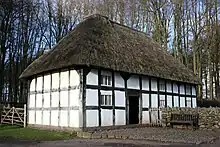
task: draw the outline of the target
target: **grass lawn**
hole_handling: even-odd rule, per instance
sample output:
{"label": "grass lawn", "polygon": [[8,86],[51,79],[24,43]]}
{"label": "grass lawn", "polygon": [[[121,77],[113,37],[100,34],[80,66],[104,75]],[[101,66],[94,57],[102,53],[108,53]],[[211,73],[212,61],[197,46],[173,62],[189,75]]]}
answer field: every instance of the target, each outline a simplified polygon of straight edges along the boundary
{"label": "grass lawn", "polygon": [[5,125],[0,125],[0,140],[9,140],[13,139],[20,140],[34,140],[43,141],[60,140],[73,139],[75,136],[76,138],[76,133],[64,132],[58,131],[42,130],[31,128],[22,128],[17,126]]}

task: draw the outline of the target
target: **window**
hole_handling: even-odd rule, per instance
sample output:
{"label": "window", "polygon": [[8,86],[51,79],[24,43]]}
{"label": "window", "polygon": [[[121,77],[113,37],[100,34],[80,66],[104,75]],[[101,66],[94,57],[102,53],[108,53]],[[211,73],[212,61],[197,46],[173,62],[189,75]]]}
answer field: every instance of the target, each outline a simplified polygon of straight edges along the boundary
{"label": "window", "polygon": [[159,84],[159,90],[161,91],[165,91],[165,82],[164,81],[160,81]]}
{"label": "window", "polygon": [[187,98],[186,102],[187,106],[186,104],[187,107],[191,107],[191,98]]}
{"label": "window", "polygon": [[101,85],[104,85],[111,86],[112,82],[112,80],[111,76],[107,75],[101,75]]}
{"label": "window", "polygon": [[191,86],[187,85],[186,88],[186,94],[189,95],[191,94]]}
{"label": "window", "polygon": [[101,105],[103,106],[107,106],[112,105],[112,96],[110,95],[101,95]]}
{"label": "window", "polygon": [[163,107],[161,108],[165,107],[165,100],[160,100],[160,107]]}

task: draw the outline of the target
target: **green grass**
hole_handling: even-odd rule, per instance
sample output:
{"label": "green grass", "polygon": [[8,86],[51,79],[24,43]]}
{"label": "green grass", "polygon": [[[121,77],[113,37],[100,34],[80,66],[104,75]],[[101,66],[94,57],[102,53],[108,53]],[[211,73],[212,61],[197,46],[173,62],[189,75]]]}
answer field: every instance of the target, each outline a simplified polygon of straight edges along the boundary
{"label": "green grass", "polygon": [[43,130],[31,128],[22,128],[15,126],[4,125],[0,125],[0,139],[11,139],[28,140],[32,140],[45,141],[58,140],[62,140],[73,139],[75,136],[76,138],[76,133],[65,132],[57,131]]}

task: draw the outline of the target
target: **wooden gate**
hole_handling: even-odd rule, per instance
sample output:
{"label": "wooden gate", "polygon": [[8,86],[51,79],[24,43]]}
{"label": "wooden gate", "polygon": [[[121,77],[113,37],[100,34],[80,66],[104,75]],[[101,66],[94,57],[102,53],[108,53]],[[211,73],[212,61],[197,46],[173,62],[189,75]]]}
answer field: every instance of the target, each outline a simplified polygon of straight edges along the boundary
{"label": "wooden gate", "polygon": [[26,127],[26,105],[24,105],[24,108],[7,107],[3,107],[2,113],[1,116],[1,124],[8,124],[21,126]]}
{"label": "wooden gate", "polygon": [[153,125],[156,125],[161,126],[162,122],[161,124],[162,117],[161,108],[151,108],[149,109],[150,113],[151,121],[150,123]]}

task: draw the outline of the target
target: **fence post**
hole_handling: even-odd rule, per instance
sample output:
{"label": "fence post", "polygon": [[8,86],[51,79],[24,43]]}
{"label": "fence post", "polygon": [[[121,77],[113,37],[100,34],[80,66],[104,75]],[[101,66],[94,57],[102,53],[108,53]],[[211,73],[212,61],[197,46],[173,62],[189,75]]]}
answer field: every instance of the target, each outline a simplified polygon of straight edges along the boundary
{"label": "fence post", "polygon": [[27,111],[26,104],[24,104],[24,129],[26,126],[27,115]]}
{"label": "fence post", "polygon": [[12,126],[14,123],[14,117],[15,107],[12,107],[12,111],[13,109],[12,114]]}

